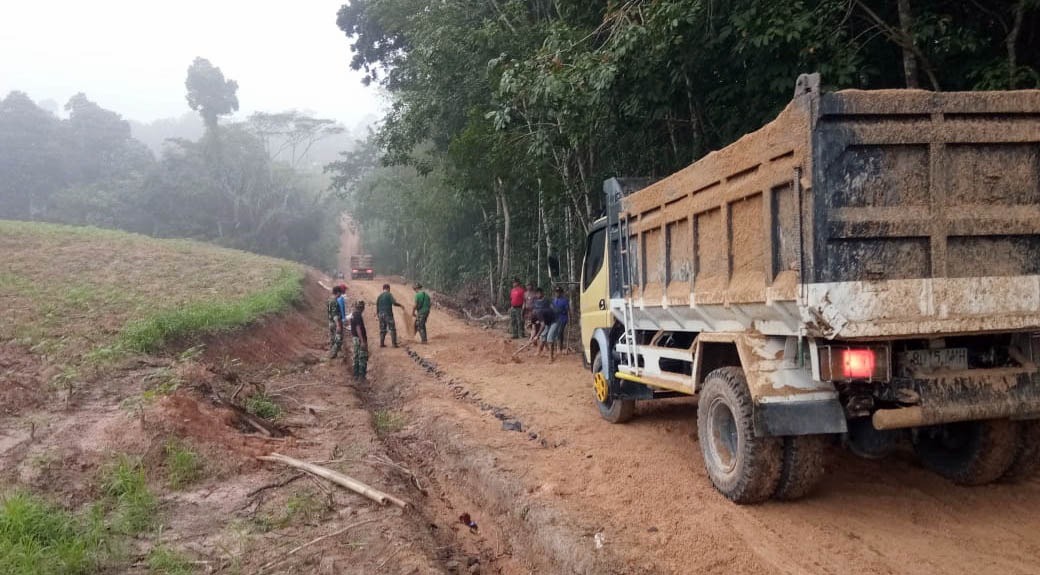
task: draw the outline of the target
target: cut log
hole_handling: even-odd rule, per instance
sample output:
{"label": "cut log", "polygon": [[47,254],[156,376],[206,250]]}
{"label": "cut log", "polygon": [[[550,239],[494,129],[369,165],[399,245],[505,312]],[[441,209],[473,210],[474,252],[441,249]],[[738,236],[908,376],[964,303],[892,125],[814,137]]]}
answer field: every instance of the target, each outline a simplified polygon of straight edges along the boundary
{"label": "cut log", "polygon": [[265,456],[258,456],[258,460],[278,462],[288,466],[303,470],[360,494],[382,505],[390,503],[402,508],[409,507],[408,502],[375,489],[353,478],[330,469],[313,464],[276,453]]}

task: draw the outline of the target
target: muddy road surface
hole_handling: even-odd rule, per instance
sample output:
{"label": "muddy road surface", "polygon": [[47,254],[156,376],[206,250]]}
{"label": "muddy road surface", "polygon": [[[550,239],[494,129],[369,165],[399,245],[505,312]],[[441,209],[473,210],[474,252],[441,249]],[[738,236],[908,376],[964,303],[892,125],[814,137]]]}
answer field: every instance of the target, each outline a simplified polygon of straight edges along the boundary
{"label": "muddy road surface", "polygon": [[[496,556],[510,560],[486,565],[501,572],[616,573],[725,573],[1028,574],[1040,572],[1040,482],[967,488],[955,486],[920,468],[908,452],[880,461],[862,460],[835,447],[829,453],[826,479],[814,494],[802,501],[737,507],[715,491],[706,477],[697,442],[695,400],[679,399],[640,404],[636,420],[622,426],[602,421],[593,403],[590,377],[575,354],[559,356],[554,364],[526,352],[511,358],[520,342],[510,340],[503,329],[487,329],[434,308],[429,321],[430,342],[426,346],[409,340],[398,316],[403,348],[378,348],[377,322],[371,318],[373,376],[367,400],[402,415],[414,435],[427,438],[437,449],[424,455],[403,441],[394,455],[425,469],[442,485],[450,512],[465,508],[491,537]],[[350,282],[351,293],[373,304],[383,280]],[[409,306],[414,294],[407,285],[393,284],[395,297]]]}

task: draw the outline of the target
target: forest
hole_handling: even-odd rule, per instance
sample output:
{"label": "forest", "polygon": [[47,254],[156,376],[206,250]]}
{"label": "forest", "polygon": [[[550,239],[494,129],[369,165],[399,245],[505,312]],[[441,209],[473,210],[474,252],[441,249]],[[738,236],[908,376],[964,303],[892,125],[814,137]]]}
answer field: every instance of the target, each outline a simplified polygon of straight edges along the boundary
{"label": "forest", "polygon": [[185,82],[187,106],[199,114],[203,126],[197,139],[167,137],[158,156],[145,143],[133,137],[130,123],[114,111],[103,108],[82,93],[72,96],[64,106],[65,119],[41,107],[26,94],[14,90],[0,101],[0,219],[43,221],[121,229],[161,237],[182,237],[211,241],[221,245],[305,262],[326,269],[334,269],[339,242],[339,220],[343,202],[328,189],[328,178],[310,161],[309,154],[327,138],[341,139],[345,129],[332,120],[317,118],[296,111],[252,113],[245,121],[221,120],[238,110],[237,85],[205,58],[197,58],[188,69]]}
{"label": "forest", "polygon": [[825,90],[907,88],[941,91],[1027,89],[1040,88],[1040,0],[614,0],[595,2],[580,0],[353,0],[340,9],[337,22],[353,47],[352,67],[365,73],[364,82],[384,88],[391,102],[382,121],[365,144],[327,167],[383,267],[422,279],[439,288],[476,290],[496,300],[514,275],[546,284],[552,262],[560,262],[555,281],[572,282],[578,278],[585,232],[601,211],[602,180],[615,176],[663,177],[770,121],[789,100],[799,73],[820,72]]}

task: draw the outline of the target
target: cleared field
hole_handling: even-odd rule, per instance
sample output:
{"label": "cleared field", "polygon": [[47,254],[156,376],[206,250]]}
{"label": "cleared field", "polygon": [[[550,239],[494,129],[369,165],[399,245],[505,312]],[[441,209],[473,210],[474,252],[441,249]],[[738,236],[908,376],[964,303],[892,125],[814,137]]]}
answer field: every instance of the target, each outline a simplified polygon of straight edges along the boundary
{"label": "cleared field", "polygon": [[161,240],[139,235],[106,230],[26,222],[0,221],[0,343],[10,342],[47,357],[50,362],[67,366],[89,361],[98,363],[127,351],[151,351],[171,339],[245,324],[262,314],[281,310],[299,295],[302,268],[289,262],[187,240]]}

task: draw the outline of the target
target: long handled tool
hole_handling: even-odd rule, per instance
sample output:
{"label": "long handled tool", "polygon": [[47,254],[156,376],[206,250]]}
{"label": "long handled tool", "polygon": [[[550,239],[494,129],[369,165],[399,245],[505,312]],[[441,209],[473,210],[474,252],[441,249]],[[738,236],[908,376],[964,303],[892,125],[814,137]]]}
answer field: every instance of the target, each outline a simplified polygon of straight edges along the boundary
{"label": "long handled tool", "polygon": [[511,357],[515,357],[520,353],[531,346],[536,343],[536,340],[530,340],[525,344],[523,345],[514,352]]}

